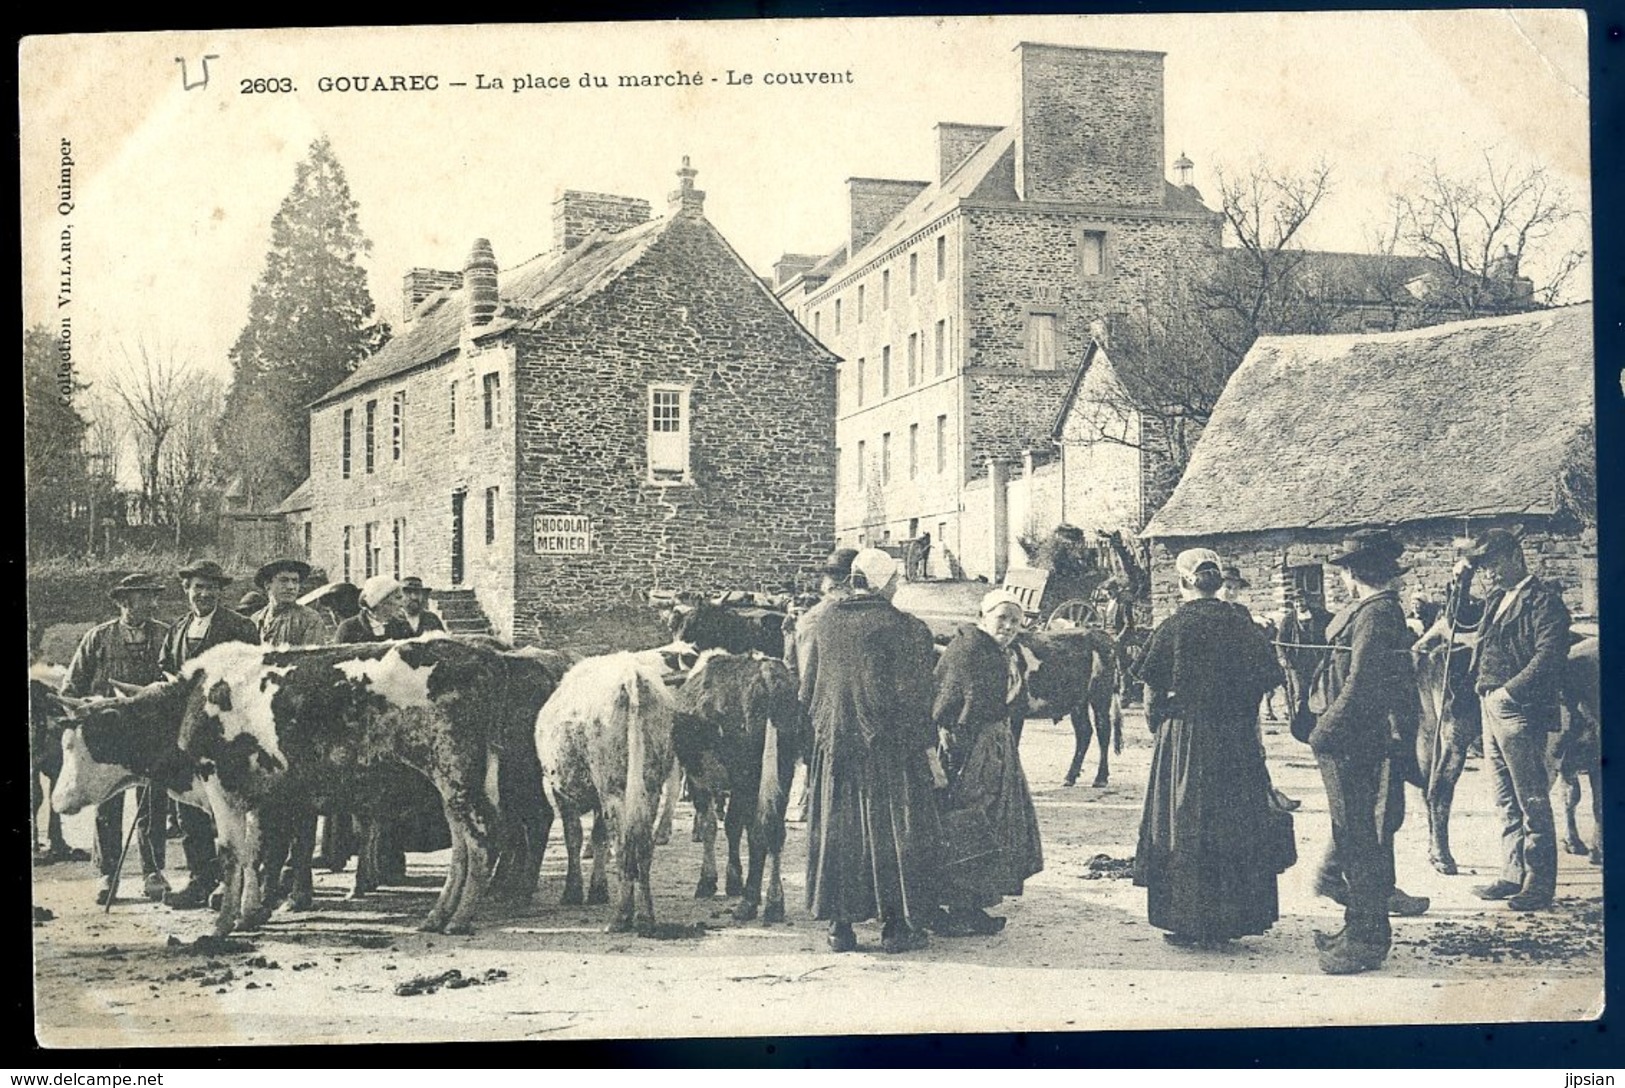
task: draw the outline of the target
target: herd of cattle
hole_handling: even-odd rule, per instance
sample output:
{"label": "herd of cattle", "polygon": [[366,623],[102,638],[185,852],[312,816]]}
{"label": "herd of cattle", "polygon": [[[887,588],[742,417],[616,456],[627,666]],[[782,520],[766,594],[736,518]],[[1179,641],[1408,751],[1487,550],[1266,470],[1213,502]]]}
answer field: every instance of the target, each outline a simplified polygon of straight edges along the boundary
{"label": "herd of cattle", "polygon": [[[562,652],[511,648],[491,638],[435,635],[405,642],[284,649],[224,643],[187,664],[181,677],[112,698],[69,700],[40,678],[30,680],[36,770],[54,781],[52,808],[68,815],[142,781],[213,814],[226,878],[216,922],[218,934],[263,925],[285,884],[279,878],[289,829],[317,811],[377,819],[399,815],[400,799],[425,779],[434,785],[450,831],[452,855],[441,893],[421,929],[466,934],[485,892],[513,905],[531,900],[554,819],[561,821],[568,862],[562,903],[608,903],[607,857],[618,866],[619,898],[610,928],[648,933],[655,928],[650,869],[654,846],[669,832],[671,807],[685,775],[704,851],[697,898],[716,892],[715,836],[720,815],[727,841],[726,895],[741,897],[733,916],[775,922],[785,917],[780,871],[787,803],[797,762],[810,760],[811,731],[783,658],[786,623],[777,609],[697,603],[673,610],[674,642],[658,649],[579,658]],[[1065,784],[1074,784],[1093,739],[1099,737],[1098,786],[1107,783],[1111,748],[1121,751],[1122,724],[1114,643],[1099,630],[1063,630],[1025,633],[1017,643],[1027,671],[1030,717],[1072,720],[1076,746]],[[593,872],[584,885],[582,816],[591,814]],[[310,888],[309,852],[293,858],[293,887]],[[1597,677],[1592,639],[1587,714],[1595,716]],[[1424,743],[1456,744],[1435,724]],[[740,865],[740,844],[748,838],[748,869]]]}

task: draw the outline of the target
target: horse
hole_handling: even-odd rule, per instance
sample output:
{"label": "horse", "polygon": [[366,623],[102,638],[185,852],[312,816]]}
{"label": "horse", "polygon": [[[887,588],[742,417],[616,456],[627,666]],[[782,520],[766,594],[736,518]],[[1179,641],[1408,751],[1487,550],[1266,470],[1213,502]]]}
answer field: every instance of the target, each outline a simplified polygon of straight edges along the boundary
{"label": "horse", "polygon": [[1413,646],[1412,655],[1421,714],[1417,738],[1417,763],[1426,781],[1423,791],[1429,822],[1429,860],[1438,873],[1454,876],[1459,871],[1449,845],[1449,820],[1455,790],[1470,749],[1483,733],[1480,703],[1474,691],[1469,670],[1472,648],[1457,637],[1454,643],[1445,616],[1441,613]]}

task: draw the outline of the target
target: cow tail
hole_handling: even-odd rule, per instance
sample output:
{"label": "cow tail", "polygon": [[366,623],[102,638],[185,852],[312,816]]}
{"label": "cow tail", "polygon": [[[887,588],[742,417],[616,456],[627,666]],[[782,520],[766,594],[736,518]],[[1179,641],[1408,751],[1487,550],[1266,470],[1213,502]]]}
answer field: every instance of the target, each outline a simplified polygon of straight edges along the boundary
{"label": "cow tail", "polygon": [[626,728],[628,762],[626,784],[622,809],[621,833],[630,848],[635,839],[651,845],[653,817],[645,773],[645,746],[644,725],[641,714],[641,688],[645,679],[642,671],[633,666],[626,681],[620,685],[616,699],[616,728]]}
{"label": "cow tail", "polygon": [[785,729],[794,729],[800,709],[798,696],[786,685],[780,685],[775,698],[767,702],[770,709],[765,725],[755,820],[757,828],[765,832],[763,840],[771,851],[782,849],[783,817],[787,784],[780,775],[780,752],[784,739],[780,733]]}
{"label": "cow tail", "polygon": [[1123,747],[1123,716],[1121,696],[1115,689],[1111,696],[1110,710],[1113,738],[1113,748],[1114,754],[1121,754]]}

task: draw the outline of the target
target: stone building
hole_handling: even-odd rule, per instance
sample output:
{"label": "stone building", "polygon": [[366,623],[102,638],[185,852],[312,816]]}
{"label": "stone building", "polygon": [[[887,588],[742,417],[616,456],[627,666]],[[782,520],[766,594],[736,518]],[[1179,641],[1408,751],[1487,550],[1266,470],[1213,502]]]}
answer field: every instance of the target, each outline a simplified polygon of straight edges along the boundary
{"label": "stone building", "polygon": [[1593,310],[1586,304],[1390,333],[1260,338],[1232,376],[1175,492],[1141,534],[1152,541],[1153,610],[1159,620],[1178,605],[1174,556],[1185,547],[1211,547],[1252,582],[1248,603],[1256,612],[1279,609],[1289,588],[1335,608],[1344,603],[1341,581],[1323,566],[1355,528],[1392,526],[1406,545],[1407,585],[1440,598],[1464,542],[1490,526],[1509,528],[1521,537],[1533,573],[1561,584],[1572,612],[1596,613],[1596,545]]}
{"label": "stone building", "polygon": [[932,533],[932,573],[1000,574],[981,495],[1029,450],[1048,447],[1057,409],[1083,361],[1093,322],[1161,292],[1165,278],[1200,264],[1220,247],[1221,223],[1193,187],[1165,180],[1162,54],[1024,43],[1017,47],[1020,90],[1019,116],[1008,126],[939,123],[937,172],[929,182],[850,178],[848,231],[841,245],[826,255],[786,254],[775,267],[776,292],[807,328],[840,356],[836,421],[838,476],[834,527],[841,544],[878,543]]}
{"label": "stone building", "polygon": [[497,634],[520,641],[539,639],[551,615],[595,609],[660,588],[707,590],[784,585],[822,562],[832,543],[835,357],[797,323],[703,215],[703,196],[686,161],[667,217],[652,221],[646,200],[567,191],[554,204],[555,249],[512,268],[500,269],[487,241],[477,240],[462,271],[414,269],[405,276],[403,304],[410,319],[388,345],[311,408],[311,475],[299,492],[308,515],[310,558],[333,578],[359,582],[374,573],[413,574],[461,605],[476,599]]}

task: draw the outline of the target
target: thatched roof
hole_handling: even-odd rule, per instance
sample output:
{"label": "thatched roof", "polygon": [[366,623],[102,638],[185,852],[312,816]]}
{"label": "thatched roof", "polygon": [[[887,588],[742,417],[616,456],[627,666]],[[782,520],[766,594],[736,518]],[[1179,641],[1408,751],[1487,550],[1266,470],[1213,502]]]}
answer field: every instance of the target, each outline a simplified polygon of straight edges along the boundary
{"label": "thatched roof", "polygon": [[1141,536],[1165,538],[1301,528],[1342,528],[1430,519],[1557,513],[1560,483],[1572,466],[1576,439],[1592,426],[1594,414],[1592,306],[1582,305],[1384,334],[1260,338],[1232,376],[1175,492]]}

